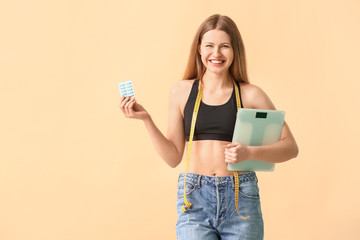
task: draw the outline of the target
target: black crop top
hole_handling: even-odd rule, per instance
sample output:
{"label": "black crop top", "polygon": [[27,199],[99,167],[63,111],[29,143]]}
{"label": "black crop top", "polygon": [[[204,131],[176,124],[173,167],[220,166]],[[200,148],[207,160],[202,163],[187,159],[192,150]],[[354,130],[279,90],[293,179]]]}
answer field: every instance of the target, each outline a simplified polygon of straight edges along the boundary
{"label": "black crop top", "polygon": [[[236,119],[237,109],[235,89],[234,88],[232,94],[230,98],[225,104],[219,105],[207,105],[201,101],[200,104],[195,127],[193,140],[211,140],[232,141],[233,133]],[[184,113],[184,127],[185,131],[186,141],[189,141],[191,124],[192,116],[198,92],[199,80],[195,80],[192,87],[188,100],[185,106]],[[239,82],[235,81],[239,88],[239,95],[240,93],[240,89]],[[240,94],[240,102],[242,109],[243,107]]]}

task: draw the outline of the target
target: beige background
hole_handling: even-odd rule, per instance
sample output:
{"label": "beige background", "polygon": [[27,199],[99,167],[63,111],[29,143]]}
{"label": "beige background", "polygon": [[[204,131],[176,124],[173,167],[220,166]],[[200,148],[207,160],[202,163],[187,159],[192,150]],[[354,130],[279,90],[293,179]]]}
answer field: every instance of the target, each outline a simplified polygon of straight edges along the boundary
{"label": "beige background", "polygon": [[286,119],[300,147],[298,158],[277,165],[274,173],[258,173],[265,226],[265,240],[293,239],[360,239],[359,176],[359,79],[360,34],[358,30],[360,5],[359,0],[249,1],[168,1],[68,1],[35,1],[3,0],[0,4],[0,112],[0,240],[157,239],[175,239],[177,175],[186,168],[183,163],[173,170],[156,154],[142,121],[125,119],[118,107],[120,98],[117,86],[118,81],[133,80],[138,101],[150,112],[158,127],[165,133],[167,128],[168,99],[171,86],[182,77],[195,31],[206,17],[218,13],[230,16],[238,25],[246,47],[250,82],[264,89],[278,109],[286,110]]}

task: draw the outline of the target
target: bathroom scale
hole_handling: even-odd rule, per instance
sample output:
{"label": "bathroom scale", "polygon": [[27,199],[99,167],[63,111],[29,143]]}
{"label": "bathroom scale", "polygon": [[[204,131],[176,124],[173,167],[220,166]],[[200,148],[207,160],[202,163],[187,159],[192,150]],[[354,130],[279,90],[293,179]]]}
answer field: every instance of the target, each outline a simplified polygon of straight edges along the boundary
{"label": "bathroom scale", "polygon": [[[271,144],[280,140],[284,122],[285,112],[286,111],[276,110],[254,109],[244,108],[238,109],[232,142],[235,143],[241,143],[250,146],[259,146]],[[274,171],[275,163],[266,162],[252,159],[249,159],[242,162],[234,164],[228,164],[228,170],[233,171]]]}

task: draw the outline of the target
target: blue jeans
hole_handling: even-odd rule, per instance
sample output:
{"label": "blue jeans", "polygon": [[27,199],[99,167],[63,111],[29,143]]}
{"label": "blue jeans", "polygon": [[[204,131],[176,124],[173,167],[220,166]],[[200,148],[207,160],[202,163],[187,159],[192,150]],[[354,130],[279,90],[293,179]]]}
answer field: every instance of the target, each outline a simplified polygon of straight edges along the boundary
{"label": "blue jeans", "polygon": [[264,233],[264,227],[261,209],[258,182],[255,172],[246,173],[239,174],[239,196],[238,205],[241,216],[245,217],[249,216],[249,219],[245,220],[240,217],[236,209],[235,202],[235,189],[234,176],[216,177],[205,176],[191,173],[188,173],[186,179],[186,195],[189,202],[192,203],[192,207],[185,213],[181,209],[184,203],[183,195],[184,191],[184,173],[179,174],[177,194],[177,204],[178,220],[176,226],[177,240],[241,240],[262,240]]}

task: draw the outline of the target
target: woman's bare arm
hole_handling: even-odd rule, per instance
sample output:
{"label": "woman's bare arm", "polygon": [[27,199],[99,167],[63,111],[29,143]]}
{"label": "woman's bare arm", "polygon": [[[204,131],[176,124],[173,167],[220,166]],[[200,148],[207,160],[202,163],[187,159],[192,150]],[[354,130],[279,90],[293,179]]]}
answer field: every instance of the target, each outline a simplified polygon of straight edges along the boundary
{"label": "woman's bare arm", "polygon": [[137,103],[134,98],[130,99],[122,99],[122,101],[119,105],[125,116],[129,118],[139,119],[143,120],[143,121],[152,141],[153,144],[157,152],[164,161],[171,167],[175,167],[181,162],[184,150],[185,142],[183,122],[183,119],[180,111],[179,104],[181,97],[181,90],[179,84],[175,84],[171,90],[169,101],[169,119],[167,137],[165,137],[155,124],[150,115],[144,108],[144,107]]}
{"label": "woman's bare arm", "polygon": [[[247,146],[243,144],[236,143],[232,143],[225,145],[225,162],[230,163],[235,163],[243,161],[247,159],[252,159],[259,160],[267,162],[278,163],[286,161],[296,157],[298,154],[298,147],[294,138],[286,122],[284,123],[280,140],[272,144],[261,146]],[[245,87],[247,88],[243,97],[243,102],[245,102],[247,108],[260,109],[265,109],[276,110],[274,105],[264,91],[260,88],[254,85],[249,84]]]}
{"label": "woman's bare arm", "polygon": [[[287,123],[284,120],[284,123],[280,141],[268,145],[262,146],[249,146],[249,151],[250,159],[255,159],[263,161],[277,163],[286,161],[296,157],[299,150],[296,142],[294,136],[293,136]],[[275,106],[265,92],[260,88],[256,86],[252,85],[252,89],[249,93],[251,100],[252,108],[261,109],[265,109],[276,110]]]}

